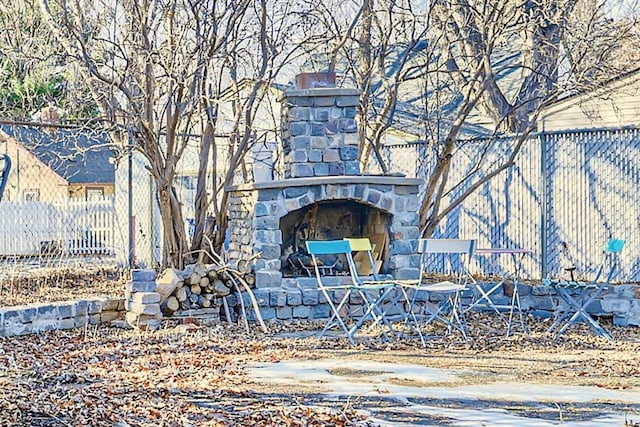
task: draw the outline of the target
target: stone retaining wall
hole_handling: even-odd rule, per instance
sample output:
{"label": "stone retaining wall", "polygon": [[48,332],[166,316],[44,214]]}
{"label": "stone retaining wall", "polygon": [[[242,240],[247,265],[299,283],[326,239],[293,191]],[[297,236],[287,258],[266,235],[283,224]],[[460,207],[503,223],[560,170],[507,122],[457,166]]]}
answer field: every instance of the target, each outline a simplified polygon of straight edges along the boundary
{"label": "stone retaining wall", "polygon": [[[255,289],[254,294],[260,307],[261,316],[265,320],[321,320],[329,317],[330,309],[323,295],[318,291],[315,278],[292,278],[283,280],[281,287]],[[588,310],[592,315],[611,317],[616,326],[640,326],[640,285],[635,284],[613,285],[589,306]],[[519,284],[519,291],[523,310],[535,317],[544,318],[553,317],[559,302],[558,298],[550,289],[543,285]],[[492,297],[497,305],[506,305],[510,303],[510,296],[499,292]],[[347,276],[324,277],[329,286],[348,282]],[[238,294],[227,297],[228,304],[232,307],[239,307]],[[362,303],[357,295],[352,295],[350,305],[352,309],[357,309]],[[441,295],[433,293],[428,298],[433,302],[443,299]],[[344,294],[336,291],[333,296],[334,302],[338,302]],[[245,307],[252,307],[247,295],[243,295]],[[250,320],[255,320],[255,314],[250,309],[248,316]],[[424,293],[418,301],[425,301],[428,296]]]}
{"label": "stone retaining wall", "polygon": [[37,303],[25,305],[0,308],[0,336],[12,336],[43,332],[48,330],[69,329],[113,321],[124,316],[124,298],[96,297],[72,301],[68,301],[45,303]]}
{"label": "stone retaining wall", "polygon": [[[60,329],[69,329],[108,322],[126,317],[130,326],[147,327],[159,325],[162,315],[157,313],[159,294],[155,294],[155,272],[151,270],[140,270],[132,273],[132,279],[127,283],[126,298],[97,297],[73,301],[42,303],[0,308],[0,336],[14,336]],[[324,297],[318,290],[315,278],[284,278],[281,287],[253,289],[254,294],[259,304],[261,316],[265,321],[272,320],[290,321],[295,320],[322,320],[328,318],[330,311],[329,306]],[[610,317],[616,326],[640,326],[640,285],[636,284],[613,285],[588,307],[588,311],[594,315]],[[519,291],[523,310],[535,317],[546,318],[553,316],[559,300],[547,286],[520,284]],[[241,313],[238,293],[225,297],[232,312]],[[243,301],[248,313],[249,320],[256,320],[248,295],[242,294]],[[347,276],[325,277],[327,284],[333,285],[347,282]],[[495,304],[504,305],[509,304],[510,296],[500,292],[494,298]],[[351,309],[357,309],[362,303],[355,294],[350,301]],[[428,296],[433,303],[443,297],[435,293]],[[339,301],[343,294],[337,292],[332,295],[335,302]],[[425,293],[419,300],[424,302],[427,297]],[[154,314],[144,314],[152,309]]]}
{"label": "stone retaining wall", "polygon": [[160,304],[162,296],[157,292],[157,286],[156,282],[157,274],[155,270],[151,269],[131,270],[131,278],[125,283],[125,298],[126,320],[128,325],[135,328],[148,329],[158,329],[161,323],[162,315]]}

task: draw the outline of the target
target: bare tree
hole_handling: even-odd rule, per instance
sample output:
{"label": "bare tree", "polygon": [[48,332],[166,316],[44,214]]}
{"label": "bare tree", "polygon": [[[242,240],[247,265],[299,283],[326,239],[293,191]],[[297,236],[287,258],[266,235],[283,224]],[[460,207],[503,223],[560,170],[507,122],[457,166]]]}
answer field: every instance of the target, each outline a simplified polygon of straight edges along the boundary
{"label": "bare tree", "polygon": [[429,23],[429,10],[424,3],[410,0],[365,0],[352,2],[321,2],[309,7],[315,25],[325,30],[311,41],[315,42],[308,50],[316,49],[324,53],[318,61],[318,55],[313,56],[319,69],[338,73],[341,80],[360,89],[360,113],[358,117],[360,132],[360,162],[363,171],[368,163],[374,160],[384,173],[390,172],[382,157],[381,150],[385,136],[391,128],[399,128],[396,113],[399,102],[405,102],[403,91],[415,86],[415,81],[422,77],[424,70],[422,66],[432,51],[427,43]]}
{"label": "bare tree", "polygon": [[55,41],[48,27],[40,15],[37,0],[25,0],[18,2],[0,2],[0,43],[3,47],[0,53],[0,114],[4,120],[27,122],[39,118],[40,111],[47,108],[52,112],[59,113],[64,111],[65,116],[59,118],[68,121],[81,117],[90,119],[94,110],[95,104],[87,100],[87,91],[76,87],[62,56],[63,50]]}
{"label": "bare tree", "polygon": [[427,8],[414,7],[411,1],[397,0],[391,2],[370,0],[364,3],[362,17],[355,40],[355,49],[346,51],[345,55],[348,60],[348,70],[353,73],[356,83],[361,90],[361,107],[360,126],[362,130],[362,136],[360,144],[360,161],[363,170],[373,154],[384,174],[389,172],[381,154],[384,137],[393,125],[397,125],[399,121],[396,115],[398,103],[402,101],[402,89],[413,85],[423,74],[422,65],[432,53],[426,41],[430,22]]}
{"label": "bare tree", "polygon": [[[270,109],[275,101],[273,87],[278,79],[287,79],[290,75],[287,68],[296,63],[304,52],[301,47],[311,36],[300,31],[298,17],[304,14],[295,2],[272,0],[261,0],[253,3],[253,11],[250,19],[246,17],[242,25],[238,25],[227,41],[224,51],[224,60],[220,68],[222,78],[217,82],[223,82],[224,86],[218,86],[218,94],[226,93],[228,114],[232,118],[229,122],[229,147],[226,172],[221,179],[216,179],[214,173],[213,200],[216,205],[216,222],[219,230],[214,239],[214,245],[217,250],[222,246],[227,226],[227,211],[229,195],[224,189],[233,183],[239,172],[246,173],[243,162],[246,155],[253,145],[273,137],[280,121],[279,112]],[[194,247],[200,244],[196,235]],[[245,182],[252,179],[245,176]]]}
{"label": "bare tree", "polygon": [[82,66],[81,71],[105,117],[113,125],[114,135],[124,147],[131,146],[147,158],[149,170],[155,182],[163,226],[163,238],[170,265],[181,266],[188,249],[180,203],[173,188],[176,167],[187,146],[190,134],[202,135],[204,140],[211,139],[212,116],[211,106],[206,103],[209,67],[215,55],[226,42],[234,22],[242,17],[250,2],[234,2],[225,9],[211,2],[191,2],[172,1],[165,3],[150,1],[96,2],[91,3],[41,0],[41,7],[52,31],[69,56]]}
{"label": "bare tree", "polygon": [[[594,34],[583,27],[602,28],[615,19],[603,14],[604,3],[590,2],[590,8],[578,0],[556,0],[518,4],[509,0],[464,1],[440,1],[434,4],[434,26],[442,28],[441,59],[428,65],[434,71],[429,76],[432,86],[446,85],[457,99],[457,105],[446,126],[439,126],[436,132],[431,132],[427,138],[436,156],[426,180],[426,192],[420,211],[423,233],[427,236],[432,234],[442,219],[480,187],[514,165],[524,143],[536,128],[537,117],[542,109],[565,94],[596,87],[605,75],[598,70],[606,69],[609,77],[616,66],[605,53],[624,40],[628,40],[628,25],[608,29],[609,36],[600,43],[588,43]],[[450,183],[449,174],[458,153],[465,152],[459,140],[464,127],[476,111],[483,113],[493,123],[494,135],[474,142],[476,153],[465,168],[467,174],[459,181]],[[500,146],[503,156],[491,156],[505,140],[495,137],[500,134],[514,135],[509,147]],[[509,83],[500,79],[509,74]]]}
{"label": "bare tree", "polygon": [[[125,148],[130,146],[144,155],[156,186],[163,227],[163,239],[168,257],[164,264],[179,266],[190,260],[203,244],[208,215],[216,216],[218,234],[212,237],[218,248],[222,243],[226,222],[227,196],[223,188],[232,182],[255,136],[253,129],[256,111],[270,83],[274,81],[283,65],[292,59],[293,52],[284,48],[291,26],[282,19],[288,15],[289,2],[236,0],[171,0],[167,1],[139,0],[84,2],[69,2],[65,0],[41,0],[41,8],[53,33],[70,58],[80,65],[85,80],[107,121],[112,124],[113,134]],[[199,143],[198,184],[195,207],[196,234],[190,247],[185,230],[181,203],[173,187],[178,165],[194,137]],[[221,119],[221,97],[231,100],[231,108],[225,119]],[[227,161],[222,171],[218,169],[220,153],[224,149]],[[212,184],[207,183],[207,176],[213,176]]]}
{"label": "bare tree", "polygon": [[[435,155],[425,179],[427,191],[420,212],[424,235],[432,234],[439,222],[480,186],[514,165],[520,149],[534,128],[539,110],[567,91],[581,89],[608,74],[606,66],[619,50],[612,47],[634,34],[633,19],[622,20],[606,15],[598,0],[554,0],[519,3],[508,0],[440,0],[429,4],[412,0],[329,2],[270,0],[163,0],[124,0],[91,2],[59,0],[39,0],[50,29],[69,59],[80,66],[84,81],[122,148],[131,146],[145,156],[158,193],[169,265],[181,265],[203,246],[208,216],[215,216],[218,233],[210,236],[218,249],[222,244],[226,227],[227,187],[244,168],[244,158],[252,145],[274,129],[262,129],[257,118],[268,98],[270,85],[287,74],[282,71],[298,62],[303,51],[313,60],[324,56],[328,70],[340,70],[343,79],[352,79],[361,90],[361,162],[363,166],[374,157],[384,166],[379,148],[392,127],[397,127],[399,106],[423,107],[411,120]],[[448,175],[461,148],[460,137],[478,110],[491,121],[496,135],[507,132],[518,136],[498,160],[487,155],[495,149],[496,138],[490,138],[476,153],[464,179],[451,183]],[[195,211],[196,235],[189,246],[180,203],[173,186],[179,162],[194,139],[199,149],[198,182]],[[507,72],[518,79],[505,87],[500,78]],[[599,33],[598,44],[589,40]]]}
{"label": "bare tree", "polygon": [[[606,76],[616,75],[622,62],[615,57],[623,50],[618,46],[633,46],[636,15],[627,11],[623,18],[611,14],[604,0],[559,0],[515,2],[511,0],[475,0],[423,2],[409,0],[375,1],[346,2],[347,6],[324,2],[314,10],[318,24],[327,27],[328,70],[336,64],[345,79],[352,79],[361,90],[361,162],[363,166],[375,158],[382,166],[383,172],[388,172],[380,154],[382,142],[391,129],[403,127],[400,111],[413,121],[412,133],[424,139],[429,155],[426,160],[425,193],[420,212],[423,234],[429,236],[446,216],[482,185],[514,166],[522,146],[536,127],[537,117],[541,110],[562,95],[595,86]],[[460,142],[466,130],[474,126],[479,116],[490,123],[484,129],[494,135],[474,142],[474,154],[471,160],[466,159],[470,145]],[[459,157],[464,158],[466,175],[460,180],[450,178],[451,167],[460,166]],[[510,147],[504,147],[504,134],[514,135]],[[503,150],[503,156],[490,156],[497,150]]]}

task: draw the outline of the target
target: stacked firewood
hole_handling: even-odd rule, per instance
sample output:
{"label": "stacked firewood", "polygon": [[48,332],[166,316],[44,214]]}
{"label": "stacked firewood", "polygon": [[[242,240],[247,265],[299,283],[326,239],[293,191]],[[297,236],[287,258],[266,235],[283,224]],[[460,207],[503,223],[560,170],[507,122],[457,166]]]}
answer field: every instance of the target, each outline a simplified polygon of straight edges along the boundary
{"label": "stacked firewood", "polygon": [[164,273],[157,281],[158,291],[166,296],[162,305],[163,311],[167,314],[182,310],[195,310],[219,307],[221,298],[244,289],[243,286],[253,287],[255,283],[255,277],[250,270],[241,265],[236,269],[232,269],[227,266],[223,266],[212,264],[197,264],[189,266],[182,271],[174,270]]}

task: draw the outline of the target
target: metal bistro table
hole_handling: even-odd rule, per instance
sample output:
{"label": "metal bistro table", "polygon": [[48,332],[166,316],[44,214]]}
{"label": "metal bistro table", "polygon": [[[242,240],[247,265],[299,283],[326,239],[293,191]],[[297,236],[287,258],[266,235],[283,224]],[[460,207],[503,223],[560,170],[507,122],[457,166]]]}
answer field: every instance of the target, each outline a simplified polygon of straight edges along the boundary
{"label": "metal bistro table", "polygon": [[[520,278],[520,266],[523,258],[527,255],[532,253],[532,250],[517,248],[477,248],[474,255],[485,255],[491,258],[506,255],[510,255],[512,259],[513,270],[504,274],[487,290],[478,282],[474,283],[480,296],[468,306],[464,311],[468,311],[476,307],[485,307],[493,310],[506,322],[507,326],[506,337],[510,335],[512,327],[514,311],[517,310],[523,332],[527,331],[523,316],[518,289],[518,285]],[[497,290],[503,288],[503,286],[510,278],[513,283],[513,287],[510,304],[508,305],[502,305],[494,303],[492,296]],[[506,309],[510,312],[507,320],[499,309]],[[491,263],[496,261],[489,261]]]}

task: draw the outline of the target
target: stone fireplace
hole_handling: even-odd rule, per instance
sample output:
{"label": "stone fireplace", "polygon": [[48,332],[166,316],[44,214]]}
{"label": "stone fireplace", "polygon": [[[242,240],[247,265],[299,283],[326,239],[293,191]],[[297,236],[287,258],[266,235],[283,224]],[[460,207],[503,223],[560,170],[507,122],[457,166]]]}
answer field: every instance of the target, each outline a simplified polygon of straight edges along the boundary
{"label": "stone fireplace", "polygon": [[358,104],[358,91],[354,89],[327,87],[289,90],[284,94],[282,120],[282,141],[285,179],[228,187],[231,198],[229,217],[230,237],[228,242],[230,262],[251,258],[260,253],[254,264],[257,289],[305,287],[304,274],[289,261],[292,254],[303,252],[305,240],[323,240],[350,237],[368,237],[380,243],[381,272],[398,278],[417,277],[418,270],[414,252],[415,242],[419,237],[418,197],[419,180],[395,176],[361,175],[358,160],[359,136],[355,118]]}

